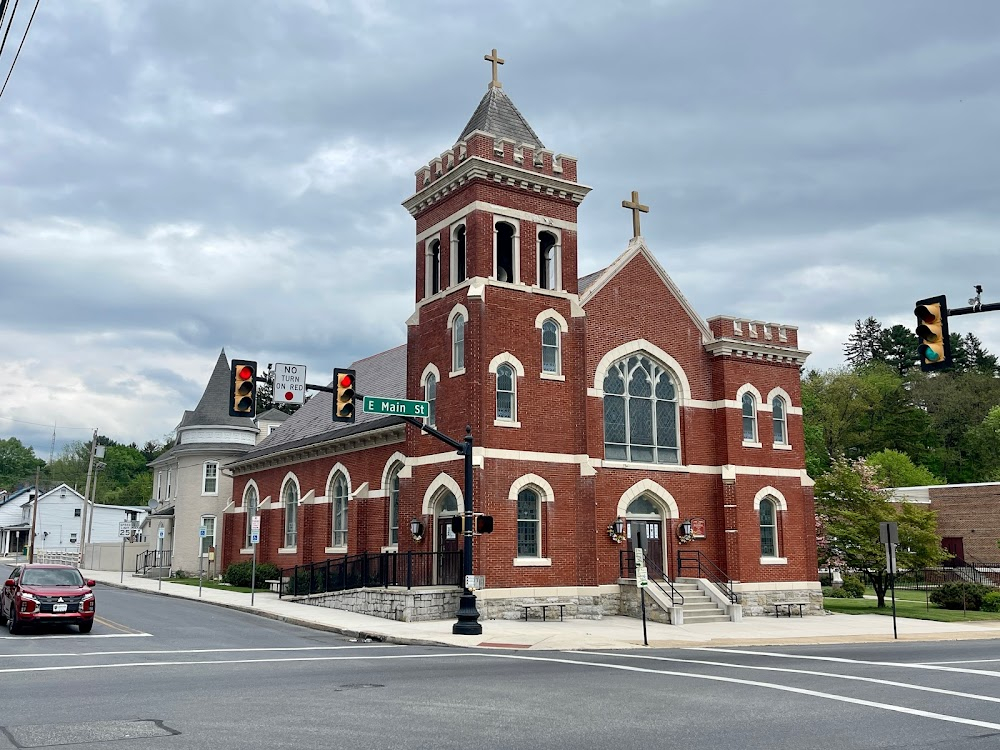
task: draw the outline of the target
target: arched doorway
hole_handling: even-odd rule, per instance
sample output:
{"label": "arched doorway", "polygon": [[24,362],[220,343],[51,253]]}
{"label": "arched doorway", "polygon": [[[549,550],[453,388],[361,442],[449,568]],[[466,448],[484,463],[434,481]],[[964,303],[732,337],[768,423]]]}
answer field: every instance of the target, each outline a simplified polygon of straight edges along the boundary
{"label": "arched doorway", "polygon": [[668,565],[669,557],[668,536],[665,532],[665,514],[661,504],[657,502],[655,497],[644,492],[629,503],[625,511],[626,533],[630,546],[637,530],[641,533],[646,549],[646,560],[651,576],[668,577]]}
{"label": "arched doorway", "polygon": [[434,567],[434,584],[450,584],[456,582],[460,573],[462,564],[462,537],[452,529],[452,519],[460,514],[458,499],[450,489],[442,489],[434,499],[432,506],[434,534],[434,551],[441,554],[436,555],[436,563]]}

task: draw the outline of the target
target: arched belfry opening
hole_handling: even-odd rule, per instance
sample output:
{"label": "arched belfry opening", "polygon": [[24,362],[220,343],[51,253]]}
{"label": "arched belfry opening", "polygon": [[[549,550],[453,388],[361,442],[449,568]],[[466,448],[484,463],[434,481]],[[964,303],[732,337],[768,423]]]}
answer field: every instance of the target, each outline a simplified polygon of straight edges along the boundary
{"label": "arched belfry opening", "polygon": [[538,285],[544,289],[555,289],[559,287],[557,279],[557,262],[556,253],[557,237],[550,232],[544,231],[539,234],[538,271]]}
{"label": "arched belfry opening", "polygon": [[455,283],[460,283],[465,280],[467,276],[466,245],[466,227],[463,225],[456,230],[454,238],[455,246]]}
{"label": "arched belfry opening", "polygon": [[515,274],[515,237],[516,231],[513,225],[506,222],[498,222],[496,226],[496,276],[499,281],[513,283],[517,281]]}

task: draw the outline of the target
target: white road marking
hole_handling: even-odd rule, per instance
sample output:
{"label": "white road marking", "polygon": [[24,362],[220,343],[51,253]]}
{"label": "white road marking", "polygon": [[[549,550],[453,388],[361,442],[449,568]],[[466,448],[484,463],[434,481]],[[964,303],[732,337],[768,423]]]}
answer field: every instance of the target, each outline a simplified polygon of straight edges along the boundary
{"label": "white road marking", "polygon": [[102,638],[122,638],[145,637],[152,637],[151,633],[138,632],[140,633],[89,634],[34,635],[0,636],[0,640],[28,640],[43,639],[47,640],[73,638],[83,638],[88,640]]}
{"label": "white road marking", "polygon": [[914,690],[935,693],[988,702],[1000,703],[1000,697],[995,697],[917,685],[895,681],[811,670],[736,664],[703,660],[694,660],[621,653],[607,653],[587,651],[568,651],[567,653],[629,659],[641,659],[686,664],[714,666],[726,668],[799,674],[871,683]]}
{"label": "white road marking", "polygon": [[932,665],[966,664],[971,663],[981,663],[1000,662],[1000,659],[971,659],[969,660],[943,661],[935,662],[920,662],[921,664]]}
{"label": "white road marking", "polygon": [[145,667],[202,666],[217,664],[244,664],[286,662],[312,662],[378,660],[470,658],[499,659],[559,663],[601,669],[670,676],[763,688],[802,695],[952,723],[1000,731],[1000,724],[927,711],[779,684],[712,675],[654,669],[620,664],[609,664],[571,659],[485,652],[462,651],[453,653],[433,654],[406,654],[375,656],[332,656],[200,661],[133,662],[128,663],[0,669],[0,674],[57,671]]}
{"label": "white road marking", "polygon": [[777,658],[822,661],[857,665],[880,666],[961,673],[992,677],[1000,677],[1000,672],[984,670],[977,670],[943,666],[927,663],[914,663],[859,660],[837,657],[802,655],[734,649],[703,647],[691,647],[683,650],[707,651],[706,652],[739,654]]}
{"label": "white road marking", "polygon": [[371,645],[341,646],[286,647],[236,648],[202,649],[153,650],[105,651],[81,652],[5,654],[0,654],[0,658],[78,657],[101,656],[107,655],[178,654],[227,653],[279,652],[322,651],[375,648],[402,648],[397,644],[373,644]]}

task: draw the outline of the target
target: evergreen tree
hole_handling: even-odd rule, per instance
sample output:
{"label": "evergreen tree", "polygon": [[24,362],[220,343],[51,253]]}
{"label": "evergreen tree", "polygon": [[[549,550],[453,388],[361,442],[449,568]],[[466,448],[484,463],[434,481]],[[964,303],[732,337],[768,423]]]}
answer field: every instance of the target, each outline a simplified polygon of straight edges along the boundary
{"label": "evergreen tree", "polygon": [[878,320],[873,317],[869,317],[863,323],[860,319],[855,322],[855,329],[844,348],[845,357],[852,366],[857,367],[863,366],[876,361],[882,361],[882,353],[880,345],[882,334],[882,327]]}

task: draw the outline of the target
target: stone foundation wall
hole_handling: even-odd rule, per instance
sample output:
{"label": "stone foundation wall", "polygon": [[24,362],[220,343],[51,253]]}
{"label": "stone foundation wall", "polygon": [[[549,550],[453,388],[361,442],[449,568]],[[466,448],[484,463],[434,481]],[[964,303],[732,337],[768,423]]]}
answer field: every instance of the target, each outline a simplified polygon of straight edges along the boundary
{"label": "stone foundation wall", "polygon": [[[563,618],[600,620],[605,616],[618,614],[620,608],[619,595],[609,593],[590,595],[517,595],[505,598],[479,598],[477,603],[482,619],[524,620],[524,606],[544,604],[564,604]],[[529,618],[534,619],[541,619],[542,615],[541,609],[529,610]],[[553,613],[558,619],[558,609],[547,610],[546,619],[552,619]]]}
{"label": "stone foundation wall", "polygon": [[[619,614],[623,616],[638,618],[642,617],[641,603],[639,593],[639,588],[633,584],[621,584],[620,605]],[[661,608],[652,596],[647,595],[645,599],[647,620],[671,625],[670,613]]]}
{"label": "stone foundation wall", "polygon": [[458,610],[461,590],[456,588],[428,589],[380,589],[359,589],[315,595],[298,599],[300,603],[337,609],[406,622],[454,619]]}
{"label": "stone foundation wall", "polygon": [[824,615],[823,600],[823,595],[817,584],[815,589],[763,590],[736,591],[739,603],[743,606],[743,616],[748,617],[774,615],[774,603],[787,602],[809,602],[803,610],[803,614],[810,615]]}

